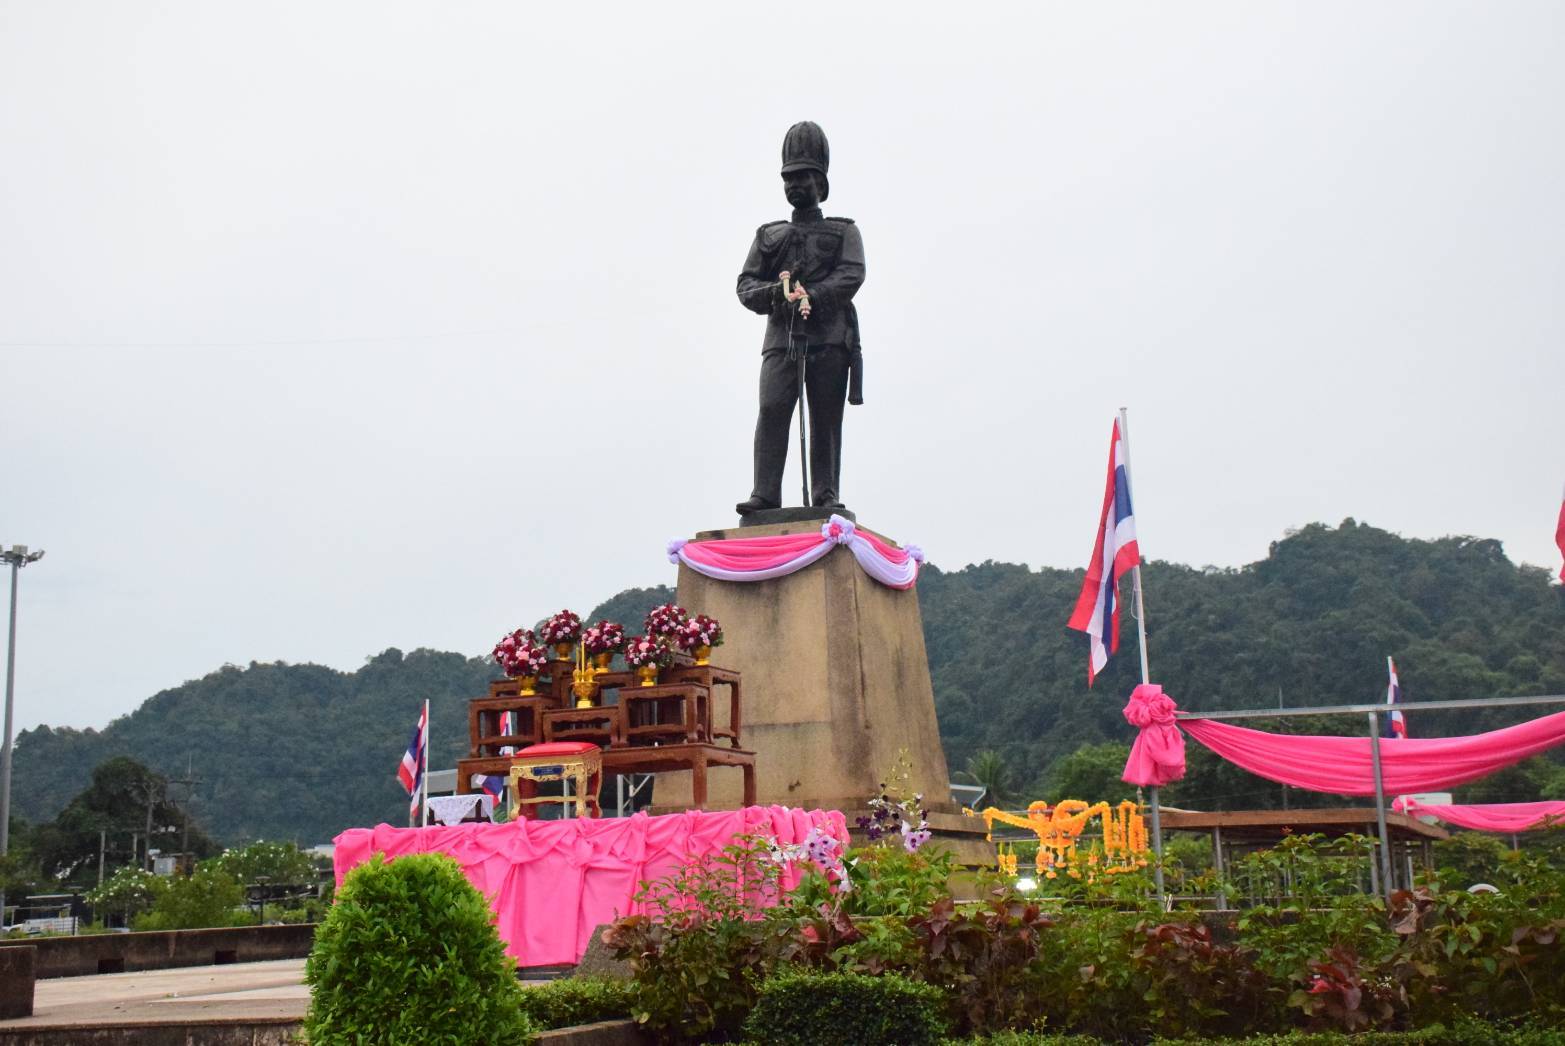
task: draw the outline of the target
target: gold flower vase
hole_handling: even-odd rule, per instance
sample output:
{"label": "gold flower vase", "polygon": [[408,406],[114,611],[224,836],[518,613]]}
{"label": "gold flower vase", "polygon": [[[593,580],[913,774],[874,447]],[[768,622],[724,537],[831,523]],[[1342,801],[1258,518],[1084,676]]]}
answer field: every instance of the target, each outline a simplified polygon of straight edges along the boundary
{"label": "gold flower vase", "polygon": [[524,697],[535,696],[538,679],[537,675],[526,675],[517,677],[517,681],[519,686],[519,696]]}
{"label": "gold flower vase", "polygon": [[659,667],[655,664],[640,665],[636,670],[636,674],[639,680],[639,685],[643,687],[650,687],[656,685],[659,671]]}
{"label": "gold flower vase", "polygon": [[614,654],[613,650],[599,653],[593,655],[595,672],[601,674],[610,671]]}
{"label": "gold flower vase", "polygon": [[589,708],[594,707],[596,703],[594,699],[599,692],[599,687],[595,680],[596,672],[593,667],[589,666],[573,670],[573,677],[572,690],[576,697],[576,708]]}
{"label": "gold flower vase", "polygon": [[563,661],[567,661],[571,659],[571,655],[574,644],[571,642],[558,642],[553,644],[556,660]]}
{"label": "gold flower vase", "polygon": [[706,666],[710,664],[711,653],[712,649],[710,645],[703,644],[695,647],[693,651],[696,666]]}

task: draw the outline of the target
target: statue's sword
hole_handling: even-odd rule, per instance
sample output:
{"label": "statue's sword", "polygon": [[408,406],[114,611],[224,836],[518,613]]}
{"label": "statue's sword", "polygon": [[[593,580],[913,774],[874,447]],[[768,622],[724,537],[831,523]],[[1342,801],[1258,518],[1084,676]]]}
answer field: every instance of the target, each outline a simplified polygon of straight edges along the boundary
{"label": "statue's sword", "polygon": [[[794,316],[802,310],[802,305],[809,300],[807,295],[799,300],[798,307],[790,309],[789,329],[788,334],[790,354],[797,352],[798,360],[798,390],[800,461],[803,503],[806,508],[811,506],[809,471],[809,461],[807,452],[806,391],[807,346],[796,349],[793,337]],[[790,293],[790,274],[783,274],[781,281],[785,301]]]}

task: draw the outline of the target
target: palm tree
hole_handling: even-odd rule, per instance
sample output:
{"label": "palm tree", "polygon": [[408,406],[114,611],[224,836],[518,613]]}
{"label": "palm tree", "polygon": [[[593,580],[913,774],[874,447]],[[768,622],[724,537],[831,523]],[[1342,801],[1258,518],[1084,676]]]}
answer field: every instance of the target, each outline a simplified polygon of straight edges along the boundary
{"label": "palm tree", "polygon": [[1003,806],[1010,796],[1009,787],[1010,771],[1005,759],[996,750],[988,749],[979,752],[969,758],[964,774],[986,789],[983,800],[992,805]]}

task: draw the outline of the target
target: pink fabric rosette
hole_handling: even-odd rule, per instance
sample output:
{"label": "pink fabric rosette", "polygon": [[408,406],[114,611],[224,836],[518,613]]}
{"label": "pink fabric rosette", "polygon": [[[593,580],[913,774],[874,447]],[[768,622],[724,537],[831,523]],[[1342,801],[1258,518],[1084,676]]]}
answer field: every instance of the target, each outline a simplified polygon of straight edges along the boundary
{"label": "pink fabric rosette", "polygon": [[1135,687],[1123,712],[1125,719],[1139,730],[1122,775],[1123,780],[1134,785],[1157,787],[1179,780],[1184,776],[1186,766],[1184,740],[1176,722],[1177,704],[1156,684],[1142,684]]}

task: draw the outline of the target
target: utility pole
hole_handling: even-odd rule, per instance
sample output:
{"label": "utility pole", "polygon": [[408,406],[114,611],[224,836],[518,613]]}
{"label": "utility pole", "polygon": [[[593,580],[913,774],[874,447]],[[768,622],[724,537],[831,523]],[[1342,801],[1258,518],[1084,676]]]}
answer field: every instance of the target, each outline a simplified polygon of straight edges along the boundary
{"label": "utility pole", "polygon": [[184,778],[171,780],[169,784],[178,784],[186,787],[185,802],[181,805],[182,819],[182,834],[180,850],[182,866],[187,862],[188,848],[188,839],[190,823],[190,813],[189,808],[193,800],[194,789],[202,780],[193,776],[193,758],[187,754],[187,773]]}
{"label": "utility pole", "polygon": [[97,885],[101,889],[104,883],[105,869],[106,830],[100,829],[100,842],[98,868]]}
{"label": "utility pole", "polygon": [[[10,610],[4,710],[4,730],[3,745],[0,749],[0,858],[9,853],[9,828],[13,746],[12,741],[18,580],[20,568],[43,558],[44,550],[30,551],[25,545],[13,545],[8,551],[0,547],[0,561],[11,566]],[[0,884],[0,927],[4,926],[6,901],[4,887]]]}

